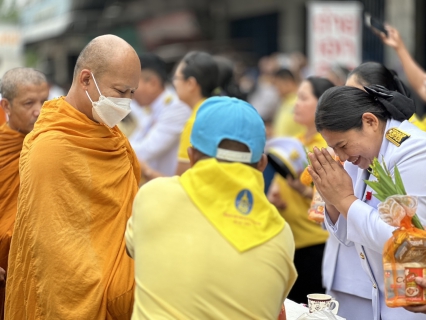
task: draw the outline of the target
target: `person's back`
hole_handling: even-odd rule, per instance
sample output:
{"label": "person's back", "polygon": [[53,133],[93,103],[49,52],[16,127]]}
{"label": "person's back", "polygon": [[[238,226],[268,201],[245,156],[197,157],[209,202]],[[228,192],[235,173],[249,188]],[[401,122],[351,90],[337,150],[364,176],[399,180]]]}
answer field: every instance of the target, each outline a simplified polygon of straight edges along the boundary
{"label": "person's back", "polygon": [[[177,177],[157,179],[143,187],[135,202],[135,211],[137,226],[134,225],[134,242],[138,243],[135,255],[137,288],[135,300],[134,319],[156,318],[177,319],[276,319],[279,309],[287,294],[295,274],[292,263],[293,248],[288,245],[294,241],[288,225],[271,240],[242,254],[229,244],[189,199],[188,195]],[[215,194],[211,194],[211,200],[222,201],[217,189]],[[158,196],[144,197],[149,194]],[[230,216],[228,220],[237,219]],[[158,205],[162,198],[162,206]],[[203,160],[207,162],[216,160]]]}
{"label": "person's back", "polygon": [[[266,163],[266,156],[262,155],[265,141],[263,122],[252,106],[239,100],[223,97],[208,99],[201,107],[194,124],[191,140],[192,147],[189,152],[192,167],[180,177],[159,178],[143,186],[135,199],[133,216],[129,219],[126,240],[128,251],[135,258],[136,282],[136,292],[133,319],[208,319],[277,319],[283,302],[297,277],[293,264],[294,244],[293,236],[288,225],[269,202],[263,192],[263,179],[261,171]],[[255,120],[249,120],[242,111],[237,122],[233,118],[232,109],[237,107],[255,115]],[[253,138],[249,148],[238,142],[241,130]],[[218,117],[213,115],[220,106],[221,121],[227,123],[218,125]],[[228,132],[212,132],[210,128],[223,129],[228,123]],[[237,128],[243,123],[247,123],[247,129]],[[229,119],[222,119],[226,113]],[[241,145],[248,149],[240,150]]]}

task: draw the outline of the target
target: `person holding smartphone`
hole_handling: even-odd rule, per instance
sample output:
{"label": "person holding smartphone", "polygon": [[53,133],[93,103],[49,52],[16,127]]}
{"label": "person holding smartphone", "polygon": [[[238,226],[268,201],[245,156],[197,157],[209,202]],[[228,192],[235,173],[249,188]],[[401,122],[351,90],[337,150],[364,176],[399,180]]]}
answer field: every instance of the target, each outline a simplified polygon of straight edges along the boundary
{"label": "person holding smartphone", "polygon": [[400,60],[408,80],[411,86],[423,101],[426,101],[426,74],[424,70],[419,66],[410,54],[401,37],[397,29],[389,25],[385,25],[384,27],[387,32],[387,36],[384,32],[379,31],[373,27],[376,33],[380,37],[384,44],[394,49]]}

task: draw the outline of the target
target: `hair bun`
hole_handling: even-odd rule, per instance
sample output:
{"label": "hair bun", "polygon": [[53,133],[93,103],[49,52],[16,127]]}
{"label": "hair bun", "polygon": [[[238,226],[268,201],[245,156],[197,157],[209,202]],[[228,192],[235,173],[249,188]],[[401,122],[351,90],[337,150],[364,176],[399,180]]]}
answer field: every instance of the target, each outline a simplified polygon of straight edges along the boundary
{"label": "hair bun", "polygon": [[393,119],[400,121],[408,120],[415,112],[415,106],[414,101],[402,94],[396,91],[391,91],[382,86],[378,85],[373,85],[364,87],[366,92],[382,105],[391,115]]}

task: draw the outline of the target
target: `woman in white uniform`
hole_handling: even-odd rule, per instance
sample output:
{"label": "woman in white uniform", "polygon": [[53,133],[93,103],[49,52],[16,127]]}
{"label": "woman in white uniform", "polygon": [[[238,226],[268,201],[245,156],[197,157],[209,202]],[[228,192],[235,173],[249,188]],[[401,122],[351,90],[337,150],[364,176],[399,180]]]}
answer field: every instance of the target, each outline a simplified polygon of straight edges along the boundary
{"label": "woman in white uniform", "polygon": [[[371,282],[373,319],[377,320],[424,319],[424,316],[411,313],[402,308],[390,309],[385,304],[382,253],[385,242],[391,237],[394,228],[382,221],[376,209],[379,201],[369,195],[372,190],[365,184],[364,179],[373,179],[369,174],[368,169],[374,157],[384,160],[389,170],[393,172],[395,164],[398,166],[408,194],[417,196],[419,201],[418,214],[423,224],[426,224],[426,172],[423,168],[426,163],[426,134],[406,120],[412,116],[415,108],[412,100],[396,92],[377,86],[365,87],[368,92],[353,87],[338,87],[327,90],[319,101],[316,114],[316,123],[317,129],[339,157],[341,161],[345,161],[344,168],[330,156],[326,150],[315,149],[309,156],[312,164],[309,170],[318,189],[326,203],[326,227],[339,242],[346,246],[354,246],[360,262]],[[355,278],[350,284],[355,287],[359,285]],[[354,314],[353,319],[364,319]]]}
{"label": "woman in white uniform", "polygon": [[[339,301],[339,314],[348,320],[365,319],[373,319],[373,314],[371,297],[371,283],[369,278],[366,273],[362,270],[359,257],[354,246],[346,246],[342,244],[334,237],[329,237],[326,244],[323,262],[323,284],[329,294]],[[388,69],[382,64],[375,62],[367,62],[362,64],[349,73],[348,78],[345,85],[355,87],[363,90],[365,86],[376,84],[381,85],[392,91],[396,91],[410,98],[409,91],[401,81],[395,72]],[[409,121],[417,125],[422,123],[419,121]],[[352,166],[353,170],[357,170],[358,166]],[[415,115],[410,119],[416,119]],[[357,283],[356,287],[353,283]]]}

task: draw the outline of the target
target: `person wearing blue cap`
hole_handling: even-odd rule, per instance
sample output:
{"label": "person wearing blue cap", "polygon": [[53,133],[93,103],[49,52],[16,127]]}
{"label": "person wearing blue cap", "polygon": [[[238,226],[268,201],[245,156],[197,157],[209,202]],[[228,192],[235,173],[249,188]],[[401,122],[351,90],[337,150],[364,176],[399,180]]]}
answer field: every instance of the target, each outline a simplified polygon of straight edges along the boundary
{"label": "person wearing blue cap", "polygon": [[154,179],[142,187],[135,199],[132,216],[128,222],[126,233],[126,243],[129,254],[135,259],[136,286],[133,319],[151,318],[176,319],[277,319],[284,301],[297,276],[293,261],[295,247],[291,229],[264,194],[262,172],[268,162],[264,152],[266,136],[263,121],[255,109],[249,104],[239,99],[226,97],[214,97],[206,100],[198,111],[190,137],[191,145],[188,149],[191,168],[181,176]]}

